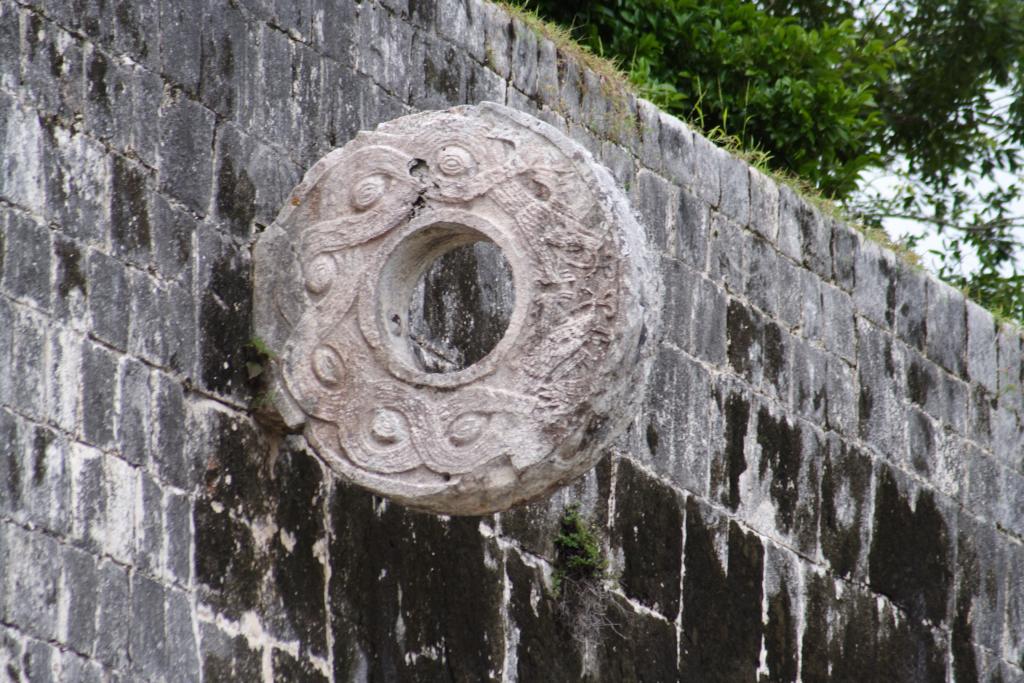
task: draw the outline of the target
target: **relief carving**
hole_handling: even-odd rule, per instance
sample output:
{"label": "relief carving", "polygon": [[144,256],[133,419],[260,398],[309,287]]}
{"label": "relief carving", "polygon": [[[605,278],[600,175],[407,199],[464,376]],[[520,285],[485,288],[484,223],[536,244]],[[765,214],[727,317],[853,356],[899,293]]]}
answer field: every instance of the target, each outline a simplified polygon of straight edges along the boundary
{"label": "relief carving", "polygon": [[[489,104],[407,116],[365,132],[314,164],[256,247],[255,333],[274,351],[272,401],[287,423],[303,432],[318,455],[339,475],[412,507],[447,514],[478,514],[497,511],[547,493],[595,464],[606,444],[631,420],[648,374],[658,313],[658,282],[642,230],[610,175],[585,150],[545,123],[499,105]],[[496,244],[510,267],[515,300],[504,337],[478,362],[445,373],[426,367],[409,319],[409,302],[423,273],[443,253],[480,241]]]}

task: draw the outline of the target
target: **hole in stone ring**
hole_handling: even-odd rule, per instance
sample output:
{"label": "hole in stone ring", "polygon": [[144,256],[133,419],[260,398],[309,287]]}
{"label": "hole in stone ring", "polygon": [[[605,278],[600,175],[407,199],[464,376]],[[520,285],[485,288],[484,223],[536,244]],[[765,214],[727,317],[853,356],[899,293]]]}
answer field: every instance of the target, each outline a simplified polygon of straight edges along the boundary
{"label": "hole in stone ring", "polygon": [[513,269],[500,248],[487,234],[460,222],[436,221],[407,234],[390,253],[379,275],[376,303],[378,327],[394,359],[415,375],[460,373],[483,360],[504,338],[515,310],[515,290]]}
{"label": "hole in stone ring", "polygon": [[430,373],[454,372],[471,366],[486,356],[500,342],[506,331],[514,308],[515,295],[511,268],[498,245],[476,232],[476,241],[461,244],[434,258],[417,280],[410,299],[407,314],[410,349],[418,369]]}

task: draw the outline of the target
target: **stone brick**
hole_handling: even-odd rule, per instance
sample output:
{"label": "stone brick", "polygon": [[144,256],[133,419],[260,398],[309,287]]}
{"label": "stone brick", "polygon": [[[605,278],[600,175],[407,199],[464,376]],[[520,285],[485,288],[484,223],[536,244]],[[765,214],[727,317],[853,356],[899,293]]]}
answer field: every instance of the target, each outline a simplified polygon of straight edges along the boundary
{"label": "stone brick", "polygon": [[202,623],[199,630],[201,647],[200,651],[202,676],[203,680],[223,681],[262,680],[261,652],[250,647],[243,635],[231,637],[220,630],[214,624]]}
{"label": "stone brick", "polygon": [[[828,392],[828,369],[829,355],[811,345],[797,342],[793,346],[793,359],[791,368],[786,368],[786,376],[792,376],[793,388],[793,408],[796,413],[808,419],[815,424],[825,424],[829,399]],[[768,342],[766,333],[766,356]]]}
{"label": "stone brick", "polygon": [[[505,9],[490,3],[483,4],[484,16],[483,22],[485,39],[484,46],[484,63],[501,77],[506,79],[510,77],[511,69],[511,39],[512,33],[510,17]],[[578,107],[578,96],[575,101]]]}
{"label": "stone brick", "polygon": [[905,410],[899,378],[902,371],[902,363],[891,337],[864,320],[858,320],[857,328],[858,350],[857,366],[859,391],[858,400],[859,436],[888,458],[896,459],[904,452],[906,433]]}
{"label": "stone brick", "polygon": [[755,169],[749,168],[750,199],[750,229],[764,237],[768,242],[774,245],[778,237],[779,225],[779,209],[780,197],[779,186],[776,181]]}
{"label": "stone brick", "polygon": [[823,341],[824,347],[833,353],[850,362],[854,362],[856,353],[855,312],[852,299],[845,291],[824,283],[821,288],[822,308],[825,320]]}
{"label": "stone brick", "polygon": [[199,361],[198,374],[203,386],[212,391],[244,399],[248,393],[245,363],[251,350],[248,345],[251,337],[251,308],[252,286],[248,254],[217,235],[202,231],[199,236],[199,250],[198,292],[201,292],[198,311],[199,335],[198,343]]}
{"label": "stone brick", "polygon": [[715,365],[721,365],[726,359],[727,317],[727,298],[725,292],[710,281],[698,276],[692,282],[694,300],[691,338],[692,342],[692,353],[698,358]]}
{"label": "stone brick", "polygon": [[[714,187],[716,192],[719,186],[718,167],[701,168],[695,155],[698,154],[697,137],[690,128],[676,118],[660,112],[658,129],[661,161],[664,176],[675,183],[691,189],[700,197],[702,191],[709,195]],[[702,175],[714,172],[715,178]]]}
{"label": "stone brick", "polygon": [[803,325],[803,316],[804,304],[803,289],[804,271],[786,258],[778,258],[776,266],[777,279],[773,286],[778,293],[779,300],[777,307],[779,320],[792,331],[795,331]]}
{"label": "stone brick", "polygon": [[897,287],[895,257],[876,243],[869,241],[863,241],[855,265],[856,288],[853,293],[854,303],[859,313],[880,327],[892,327],[894,320]]}
{"label": "stone brick", "polygon": [[144,267],[149,264],[152,247],[152,229],[149,209],[147,173],[140,167],[120,157],[115,157],[113,161],[112,187],[110,208],[111,216],[111,245],[113,254],[127,261]]}
{"label": "stone brick", "polygon": [[14,345],[14,333],[16,314],[13,304],[7,299],[0,297],[0,405],[12,405],[14,400],[14,374],[13,370],[15,354]]}
{"label": "stone brick", "polygon": [[96,560],[90,554],[69,546],[64,546],[62,550],[64,571],[63,582],[64,599],[67,604],[67,618],[62,622],[64,631],[58,635],[60,640],[77,652],[91,656],[97,636],[96,628],[99,580]]}
{"label": "stone brick", "polygon": [[[537,97],[547,108],[556,109],[558,105],[558,74],[559,66],[557,45],[551,40],[538,34],[537,81]],[[471,2],[466,4],[467,9],[472,9],[472,14],[477,15],[482,14],[482,9],[475,3]],[[483,61],[483,57],[476,57],[474,48],[470,50],[476,61]],[[483,53],[483,46],[481,45],[481,56]],[[482,38],[482,33],[478,35]]]}
{"label": "stone brick", "polygon": [[746,275],[747,255],[750,240],[749,234],[723,215],[712,211],[710,226],[709,262],[708,271],[709,277],[722,283],[730,293],[742,294]]}
{"label": "stone brick", "polygon": [[947,285],[934,281],[929,281],[927,301],[927,328],[942,333],[927,335],[926,350],[928,357],[950,372],[959,377],[966,377],[966,366],[965,357],[967,341],[966,314],[965,301],[961,294]]}
{"label": "stone brick", "polygon": [[830,437],[822,466],[821,477],[820,544],[822,554],[833,571],[839,576],[862,581],[866,577],[868,541],[870,535],[872,504],[871,495],[873,462],[863,451],[834,437]]}
{"label": "stone brick", "polygon": [[[674,351],[664,348],[658,353],[648,386],[645,414],[646,418],[638,434],[644,441],[637,454],[641,461],[682,488],[699,493],[707,492],[709,484],[709,444],[717,442],[718,438],[709,423],[709,406],[714,400],[709,374],[703,367]],[[681,398],[677,403],[667,404],[658,398],[663,392],[670,392]]]}
{"label": "stone brick", "polygon": [[804,203],[801,197],[793,190],[784,184],[779,186],[778,248],[781,252],[797,263],[802,263],[802,232],[800,228],[799,215],[804,208]]}
{"label": "stone brick", "polygon": [[1020,662],[1024,656],[1024,546],[1017,544],[1004,544],[1007,552],[1006,561],[1006,606],[1004,628],[1001,650],[1005,659],[1012,662]]}
{"label": "stone brick", "polygon": [[10,392],[10,403],[28,416],[41,421],[45,418],[47,382],[45,358],[47,319],[28,308],[18,306],[13,308],[14,315],[11,375]]}
{"label": "stone brick", "polygon": [[858,394],[855,383],[855,373],[850,364],[831,356],[827,360],[826,368],[827,424],[829,428],[837,431],[846,436],[853,436],[857,433],[858,425]]}
{"label": "stone brick", "polygon": [[130,351],[153,364],[189,375],[193,374],[195,347],[194,303],[190,289],[174,284],[163,286],[151,277],[135,270],[131,275],[131,325],[128,347]]}
{"label": "stone brick", "polygon": [[166,670],[167,680],[173,683],[188,683],[199,679],[199,664],[198,649],[195,635],[198,631],[195,624],[191,602],[188,594],[175,590],[166,590],[166,605],[165,622],[167,666]]}
{"label": "stone brick", "polygon": [[620,583],[626,595],[663,615],[670,621],[675,619],[680,609],[680,576],[682,568],[683,521],[682,500],[672,489],[647,476],[626,460],[621,460],[618,468],[616,482],[618,500],[631,500],[639,498],[653,502],[648,506],[624,506],[616,508],[614,524],[615,541],[621,548],[624,558]]}
{"label": "stone brick", "polygon": [[870,587],[887,596],[915,620],[925,618],[935,624],[947,623],[952,595],[953,561],[955,551],[956,529],[951,528],[947,513],[937,502],[934,492],[913,485],[885,464],[878,468],[874,515],[875,522],[869,558]]}
{"label": "stone brick", "polygon": [[676,231],[675,244],[675,256],[681,261],[701,271],[706,269],[708,251],[710,214],[706,205],[686,188],[680,188],[678,196],[678,202],[674,222]]}
{"label": "stone brick", "polygon": [[718,210],[744,228],[750,224],[750,189],[749,168],[744,161],[731,155],[725,155],[720,166],[720,174],[721,197]]}
{"label": "stone brick", "polygon": [[152,194],[150,205],[152,220],[153,263],[157,273],[163,280],[174,282],[190,288],[192,279],[193,251],[192,243],[197,221],[189,212],[173,204],[159,194]]}
{"label": "stone brick", "polygon": [[[202,19],[201,41],[203,57],[199,64],[198,94],[201,102],[222,116],[232,117],[239,113],[240,100],[253,85],[246,83],[240,75],[248,73],[255,69],[254,42],[250,39],[249,28],[241,8],[227,4],[208,6],[201,15]],[[341,44],[344,36],[351,40],[351,25],[341,26],[335,22],[340,15],[355,12],[354,6],[347,3],[336,4],[328,9],[325,2],[319,8],[324,33],[332,38],[324,42],[322,34],[316,42],[336,58],[344,49]]]}
{"label": "stone brick", "polygon": [[147,463],[149,459],[149,439],[151,420],[152,389],[149,369],[143,363],[127,358],[122,361],[119,371],[120,388],[118,394],[119,403],[117,433],[120,454],[129,462],[136,465]]}
{"label": "stone brick", "polygon": [[760,384],[763,373],[762,359],[764,350],[764,317],[738,300],[730,298],[727,308],[727,336],[728,340],[727,355],[730,365],[737,374],[755,386]]}
{"label": "stone brick", "polygon": [[661,251],[666,251],[668,245],[669,233],[672,228],[675,216],[670,215],[674,201],[674,194],[672,186],[659,176],[643,168],[637,175],[635,183],[631,189],[631,200],[635,209],[639,214],[646,232],[648,242]]}
{"label": "stone brick", "polygon": [[104,348],[90,342],[84,342],[82,352],[82,400],[83,435],[89,444],[105,447],[114,446],[116,407],[117,363],[115,356]]}
{"label": "stone brick", "polygon": [[49,536],[38,532],[31,532],[12,525],[4,525],[5,547],[8,571],[4,577],[5,591],[4,621],[14,625],[32,637],[44,640],[55,640],[58,634],[58,610],[61,567],[61,554],[57,542]]}
{"label": "stone brick", "polygon": [[52,313],[55,319],[66,321],[79,329],[87,323],[88,308],[87,297],[88,286],[85,250],[83,246],[60,235],[55,235],[53,245],[53,276],[51,285],[52,299]]}
{"label": "stone brick", "polygon": [[155,679],[165,674],[168,664],[166,643],[167,639],[165,624],[165,590],[156,582],[137,572],[131,576],[131,625],[128,646],[128,653],[134,669],[146,679]]}
{"label": "stone brick", "polygon": [[97,609],[95,658],[110,668],[123,669],[129,665],[129,640],[132,629],[132,603],[129,586],[129,574],[114,562],[104,561],[98,566],[98,605]]}
{"label": "stone brick", "polygon": [[924,351],[926,345],[928,325],[927,320],[927,290],[929,277],[925,272],[897,263],[895,310],[895,328],[899,338],[918,349]]}
{"label": "stone brick", "polygon": [[193,543],[193,537],[191,524],[192,516],[191,502],[186,495],[171,493],[165,497],[166,506],[163,513],[165,526],[166,540],[167,573],[174,580],[185,586],[190,585],[191,567],[192,567],[191,550]]}
{"label": "stone brick", "polygon": [[201,34],[196,28],[196,23],[204,14],[204,4],[199,0],[157,0],[159,4],[158,19],[160,28],[159,49],[159,63],[161,72],[173,83],[179,85],[192,94],[197,92],[201,76],[202,47]]}
{"label": "stone brick", "polygon": [[159,114],[160,125],[159,140],[159,188],[165,193],[179,199],[193,210],[205,215],[210,202],[212,182],[212,147],[214,128],[214,114],[200,105],[181,95],[172,94],[164,98]]}
{"label": "stone brick", "polygon": [[164,521],[164,499],[162,487],[154,478],[142,472],[139,479],[139,492],[136,525],[135,531],[136,535],[135,542],[136,566],[143,571],[159,576],[164,569],[162,559],[166,549],[166,533]]}
{"label": "stone brick", "polygon": [[[681,179],[684,185],[689,184],[690,189],[706,204],[712,208],[718,209],[722,194],[720,168],[722,164],[726,163],[727,154],[701,135],[692,133],[693,174],[691,180]],[[661,137],[665,139],[665,133],[663,129]]]}
{"label": "stone brick", "polygon": [[103,522],[101,536],[95,539],[100,545],[105,553],[125,565],[134,565],[139,523],[139,503],[142,499],[140,475],[138,471],[117,457],[105,456],[103,464]]}
{"label": "stone brick", "polygon": [[[9,92],[17,92],[23,81],[28,86],[19,90],[48,114],[69,120],[84,110],[83,73],[83,41],[43,18],[43,15],[26,9],[22,11],[21,34],[24,58],[18,60],[19,46],[17,7],[12,4],[5,12],[0,9],[0,23],[5,34],[2,40],[5,48],[3,60],[11,60],[9,68],[0,67],[6,75],[0,75],[0,83],[4,83]],[[22,76],[18,74],[19,61],[22,67]]]}
{"label": "stone brick", "polygon": [[[511,82],[520,91],[529,97],[533,97],[536,93],[537,85],[537,64],[538,50],[536,33],[522,21],[513,16],[512,21]],[[590,114],[600,116],[600,112],[588,111],[586,104],[587,97],[585,93],[584,98],[584,115]],[[584,74],[584,78],[593,77],[591,72]]]}
{"label": "stone brick", "polygon": [[60,675],[60,680],[73,681],[84,683],[103,683],[103,671],[101,666],[95,662],[82,656],[69,652],[61,652],[59,665]]}
{"label": "stone brick", "polygon": [[[359,20],[358,45],[356,49],[355,67],[369,76],[378,84],[400,100],[408,101],[410,89],[424,75],[417,67],[422,61],[422,52],[417,55],[411,54],[410,49],[414,41],[414,28],[378,5],[367,5],[360,9]],[[286,70],[272,74],[270,78],[275,84],[273,89],[267,91],[268,105],[273,107],[275,98],[285,97],[290,88],[290,73]],[[273,55],[267,53],[264,45],[264,60]],[[263,39],[270,40],[265,30]],[[276,41],[284,46],[286,41]]]}
{"label": "stone brick", "polygon": [[980,384],[991,392],[995,392],[997,388],[997,350],[995,334],[995,321],[990,313],[971,301],[967,301],[967,351],[966,358],[968,375],[971,380]]}
{"label": "stone brick", "polygon": [[3,289],[12,297],[25,301],[45,310],[50,308],[50,277],[53,247],[52,249],[50,230],[18,212],[4,211],[2,224],[4,236],[2,245],[5,249],[3,258],[2,283]]}
{"label": "stone brick", "polygon": [[62,536],[71,530],[70,507],[70,479],[66,470],[68,445],[63,436],[46,427],[37,425],[24,433],[22,444],[22,490],[21,494],[26,519],[36,526]]}
{"label": "stone brick", "polygon": [[111,183],[112,168],[110,157],[100,143],[84,135],[65,128],[60,121],[43,121],[45,155],[43,162],[47,171],[46,180],[39,185],[46,188],[46,206],[40,212],[67,235],[84,243],[105,244],[110,223]]}
{"label": "stone brick", "polygon": [[0,409],[0,479],[3,483],[1,490],[3,494],[0,498],[0,512],[12,516],[20,511],[21,505],[21,481],[24,475],[22,468],[22,453],[24,449],[19,433],[19,419],[12,413],[4,409]]}
{"label": "stone brick", "polygon": [[0,197],[21,208],[45,215],[47,208],[47,189],[51,184],[43,154],[52,153],[51,149],[43,146],[47,143],[42,122],[34,112],[22,106],[10,96],[0,92],[0,132],[7,148],[18,149],[20,154],[5,158],[5,163],[0,171]]}
{"label": "stone brick", "polygon": [[130,301],[131,291],[129,287],[128,271],[123,263],[100,252],[92,251],[88,257],[89,307],[91,315],[91,329],[96,338],[121,350],[127,349],[129,325],[131,320],[130,311]]}
{"label": "stone brick", "polygon": [[186,418],[184,393],[181,385],[160,372],[154,376],[155,387],[151,429],[153,462],[155,469],[160,476],[179,488],[188,489],[193,485],[192,472],[184,448],[185,432],[182,428]]}
{"label": "stone brick", "polygon": [[639,99],[637,105],[640,139],[638,154],[641,165],[654,172],[661,173],[663,169],[662,159],[661,132],[661,118],[659,109],[647,100]]}
{"label": "stone brick", "polygon": [[999,328],[996,340],[998,354],[997,369],[997,386],[996,397],[1000,405],[1018,411],[1024,411],[1024,367],[1022,361],[1023,351],[1021,334],[1014,325],[1004,324]]}
{"label": "stone brick", "polygon": [[[625,189],[631,189],[636,183],[636,165],[634,157],[620,145],[607,141],[602,144],[598,161],[608,169],[619,186]],[[676,250],[675,240],[670,240],[670,251]],[[471,101],[478,98],[471,97]],[[670,239],[675,235],[670,234]],[[667,207],[670,212],[671,207]]]}
{"label": "stone brick", "polygon": [[71,480],[71,504],[72,534],[74,539],[92,550],[99,550],[99,539],[103,532],[103,458],[100,452],[92,448],[77,443],[72,445],[70,452],[69,469]]}
{"label": "stone brick", "polygon": [[[727,521],[690,497],[686,505],[683,585],[682,634],[680,645],[680,680],[754,680],[762,641],[761,607],[763,594],[764,546],[757,535],[743,531],[735,521]],[[701,637],[711,633],[728,634],[728,637]],[[715,607],[709,602],[710,596],[715,596]]]}
{"label": "stone brick", "polygon": [[[22,81],[21,73],[21,39],[23,33],[32,33],[24,30],[20,21],[21,8],[14,4],[0,5],[0,88],[12,93]],[[27,60],[30,70],[33,63],[34,51],[30,51]]]}
{"label": "stone brick", "polygon": [[762,239],[755,238],[750,240],[746,271],[746,277],[743,287],[743,291],[751,302],[771,317],[779,317],[778,302],[780,293],[777,287],[779,266],[777,253],[769,243]]}
{"label": "stone brick", "polygon": [[856,231],[838,221],[829,220],[832,230],[832,268],[836,285],[848,293],[853,291],[856,286],[856,264],[861,243],[861,237]]}

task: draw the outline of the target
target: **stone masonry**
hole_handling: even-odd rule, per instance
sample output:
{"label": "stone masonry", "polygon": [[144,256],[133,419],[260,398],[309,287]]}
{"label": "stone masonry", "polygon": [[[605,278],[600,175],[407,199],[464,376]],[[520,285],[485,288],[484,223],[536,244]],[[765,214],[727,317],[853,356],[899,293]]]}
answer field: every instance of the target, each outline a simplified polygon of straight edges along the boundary
{"label": "stone masonry", "polygon": [[[704,139],[677,120],[607,83],[499,7],[478,0],[0,0],[0,641],[0,680],[28,681],[795,681],[1024,681],[1024,371],[1020,333]],[[666,303],[654,371],[640,415],[594,470],[547,500],[488,517],[443,517],[411,512],[332,478],[301,440],[254,420],[260,358],[252,343],[252,245],[311,164],[361,131],[404,114],[490,100],[538,116],[592,151],[627,191],[660,263]],[[610,563],[602,621],[581,634],[554,583],[560,521],[572,503],[593,523]]]}

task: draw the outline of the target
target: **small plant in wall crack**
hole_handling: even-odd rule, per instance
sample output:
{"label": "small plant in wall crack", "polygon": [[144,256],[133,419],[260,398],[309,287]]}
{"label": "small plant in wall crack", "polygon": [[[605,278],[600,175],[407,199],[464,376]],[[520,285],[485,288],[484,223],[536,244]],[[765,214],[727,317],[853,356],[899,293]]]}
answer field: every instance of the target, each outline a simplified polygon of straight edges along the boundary
{"label": "small plant in wall crack", "polygon": [[253,397],[250,406],[254,416],[259,422],[274,429],[281,429],[283,424],[273,407],[268,368],[277,361],[278,357],[263,340],[258,337],[253,337],[246,346],[245,360],[248,381],[253,391]]}
{"label": "small plant in wall crack", "polygon": [[589,662],[603,630],[607,628],[616,629],[616,625],[609,617],[609,606],[613,603],[607,585],[609,580],[608,565],[600,540],[591,523],[583,517],[578,504],[572,504],[566,508],[560,521],[559,535],[555,538],[554,591],[557,601],[558,613],[583,650],[584,661]]}

